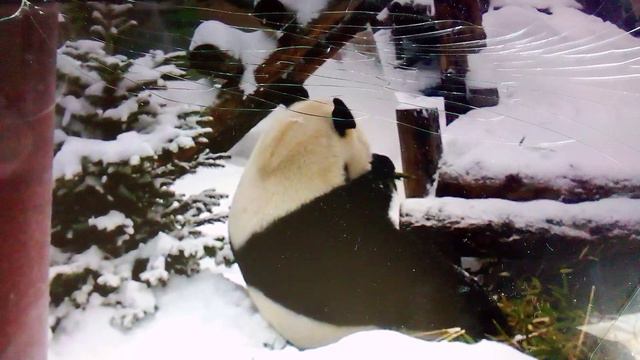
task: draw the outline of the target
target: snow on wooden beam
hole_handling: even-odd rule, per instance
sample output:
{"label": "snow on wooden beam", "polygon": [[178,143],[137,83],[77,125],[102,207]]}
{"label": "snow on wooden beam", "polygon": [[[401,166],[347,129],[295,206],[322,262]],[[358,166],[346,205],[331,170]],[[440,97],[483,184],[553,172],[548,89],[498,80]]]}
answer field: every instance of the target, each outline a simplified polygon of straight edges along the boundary
{"label": "snow on wooden beam", "polygon": [[540,200],[525,202],[516,202],[498,199],[480,199],[472,200],[456,198],[443,198],[431,197],[420,199],[407,199],[401,206],[400,223],[401,229],[408,231],[424,241],[433,241],[449,249],[459,256],[522,258],[561,255],[571,255],[578,256],[590,249],[606,248],[607,253],[619,253],[640,252],[640,199],[614,198],[576,204],[568,204],[547,200]]}
{"label": "snow on wooden beam", "polygon": [[443,168],[439,173],[438,187],[435,194],[440,197],[458,197],[471,199],[496,198],[518,201],[526,201],[538,199],[556,200],[566,203],[573,203],[597,200],[614,196],[634,198],[640,198],[640,181],[636,180],[622,179],[617,180],[613,179],[598,183],[592,180],[567,178],[557,179],[534,179],[523,177],[517,174],[508,175],[503,178],[495,178],[485,177],[479,178],[462,176],[448,172]]}

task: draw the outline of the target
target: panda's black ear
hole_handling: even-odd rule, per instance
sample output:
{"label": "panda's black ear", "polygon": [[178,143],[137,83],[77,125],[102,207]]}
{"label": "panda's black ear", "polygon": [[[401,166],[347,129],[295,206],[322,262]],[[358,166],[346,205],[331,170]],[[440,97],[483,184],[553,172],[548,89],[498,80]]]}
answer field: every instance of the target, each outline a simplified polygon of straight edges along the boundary
{"label": "panda's black ear", "polygon": [[334,108],[332,112],[332,118],[335,130],[339,133],[340,136],[345,136],[347,129],[352,129],[356,128],[356,123],[352,114],[346,105],[342,100],[338,98],[333,99]]}

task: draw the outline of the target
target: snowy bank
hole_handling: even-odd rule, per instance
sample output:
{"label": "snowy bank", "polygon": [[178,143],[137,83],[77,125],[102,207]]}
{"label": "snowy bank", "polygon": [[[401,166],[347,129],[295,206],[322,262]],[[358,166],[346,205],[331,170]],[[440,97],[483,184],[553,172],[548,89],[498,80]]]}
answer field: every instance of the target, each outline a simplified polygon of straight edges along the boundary
{"label": "snowy bank", "polygon": [[273,359],[387,359],[419,360],[430,359],[463,359],[486,360],[525,360],[534,358],[523,354],[508,346],[500,343],[484,340],[476,344],[468,344],[457,342],[432,342],[420,340],[395,332],[382,330],[374,330],[354,334],[346,337],[334,344],[313,350],[299,351],[289,348],[255,357],[260,360]]}

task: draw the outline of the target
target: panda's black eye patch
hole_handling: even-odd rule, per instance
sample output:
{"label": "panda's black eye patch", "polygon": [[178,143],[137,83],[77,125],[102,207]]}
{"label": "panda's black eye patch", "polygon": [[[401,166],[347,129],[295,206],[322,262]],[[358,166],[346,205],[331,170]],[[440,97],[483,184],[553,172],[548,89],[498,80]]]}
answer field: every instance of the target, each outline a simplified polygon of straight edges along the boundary
{"label": "panda's black eye patch", "polygon": [[333,99],[334,108],[332,112],[332,118],[335,130],[338,132],[341,137],[345,136],[347,129],[352,129],[356,128],[356,123],[352,114],[346,105],[342,100],[338,98]]}

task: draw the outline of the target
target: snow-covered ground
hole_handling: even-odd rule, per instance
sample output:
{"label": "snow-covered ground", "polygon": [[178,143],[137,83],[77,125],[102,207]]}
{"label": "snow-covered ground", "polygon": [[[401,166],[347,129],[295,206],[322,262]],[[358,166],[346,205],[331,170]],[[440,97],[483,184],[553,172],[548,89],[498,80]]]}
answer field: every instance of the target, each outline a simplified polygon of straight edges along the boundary
{"label": "snow-covered ground", "polygon": [[50,360],[123,359],[205,359],[217,357],[228,359],[249,359],[264,350],[264,344],[278,348],[283,346],[284,342],[254,310],[244,288],[230,281],[220,274],[209,269],[191,278],[179,277],[172,278],[167,287],[155,291],[158,310],[154,316],[136,325],[133,329],[124,331],[112,326],[110,321],[115,309],[90,303],[84,311],[78,311],[66,318],[61,329],[57,331],[50,348]]}

